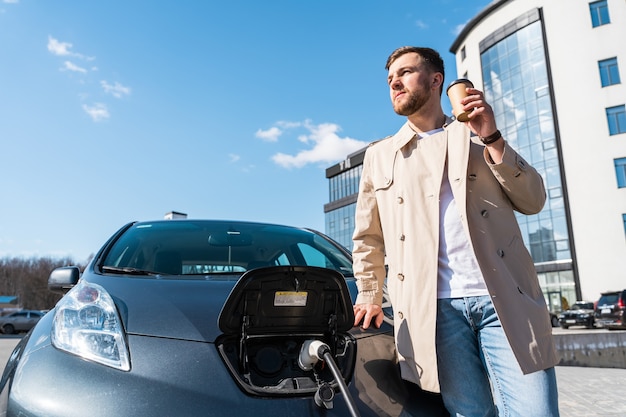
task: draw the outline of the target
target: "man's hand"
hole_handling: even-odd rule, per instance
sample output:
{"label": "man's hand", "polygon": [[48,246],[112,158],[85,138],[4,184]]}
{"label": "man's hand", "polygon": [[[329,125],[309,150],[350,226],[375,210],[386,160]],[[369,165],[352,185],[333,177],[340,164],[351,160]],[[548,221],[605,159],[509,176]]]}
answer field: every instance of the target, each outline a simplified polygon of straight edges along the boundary
{"label": "man's hand", "polygon": [[358,304],[353,307],[355,319],[354,326],[358,326],[361,321],[363,322],[361,326],[364,329],[368,329],[371,323],[375,328],[379,328],[382,323],[384,318],[384,314],[381,306],[374,304]]}
{"label": "man's hand", "polygon": [[471,112],[469,121],[466,123],[473,132],[479,136],[485,137],[495,132],[496,130],[495,116],[492,107],[485,101],[483,92],[475,88],[468,88],[466,90],[468,96],[461,101],[464,106],[464,110]]}

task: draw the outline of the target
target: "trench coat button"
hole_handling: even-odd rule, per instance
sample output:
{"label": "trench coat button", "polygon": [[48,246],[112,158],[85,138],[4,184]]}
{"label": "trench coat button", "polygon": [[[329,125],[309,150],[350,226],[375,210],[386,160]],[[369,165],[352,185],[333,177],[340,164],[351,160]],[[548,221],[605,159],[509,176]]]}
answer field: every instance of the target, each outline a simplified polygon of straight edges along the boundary
{"label": "trench coat button", "polygon": [[489,212],[486,210],[482,210],[481,212],[481,216],[485,218],[489,217]]}
{"label": "trench coat button", "polygon": [[517,171],[514,173],[514,177],[516,177],[516,178],[520,176],[521,175],[521,171]]}
{"label": "trench coat button", "polygon": [[468,177],[470,181],[475,181],[476,179],[476,174],[469,174],[469,176]]}
{"label": "trench coat button", "polygon": [[403,201],[403,197],[399,196],[397,198],[397,203],[399,204],[403,204],[404,200]]}
{"label": "trench coat button", "polygon": [[526,164],[524,160],[522,159],[518,159],[517,161],[517,165],[521,170],[525,170],[526,168]]}
{"label": "trench coat button", "polygon": [[401,319],[402,321],[403,317],[403,313],[402,312],[398,312],[398,316],[400,320]]}
{"label": "trench coat button", "polygon": [[405,236],[406,235],[402,234],[399,236],[399,240],[401,241],[404,241],[405,240]]}
{"label": "trench coat button", "polygon": [[497,252],[498,256],[500,257],[504,257],[504,251],[502,249],[498,249]]}
{"label": "trench coat button", "polygon": [[402,273],[398,273],[397,277],[399,281],[403,281],[404,279],[404,275]]}

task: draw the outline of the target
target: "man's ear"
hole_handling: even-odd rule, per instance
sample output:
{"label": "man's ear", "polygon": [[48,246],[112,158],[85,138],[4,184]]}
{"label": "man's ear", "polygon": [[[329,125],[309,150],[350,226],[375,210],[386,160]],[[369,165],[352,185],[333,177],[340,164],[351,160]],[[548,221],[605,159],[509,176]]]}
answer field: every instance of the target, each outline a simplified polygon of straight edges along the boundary
{"label": "man's ear", "polygon": [[437,72],[433,73],[432,83],[432,87],[436,89],[438,89],[440,88],[442,84],[444,79],[443,74],[440,73],[440,72]]}

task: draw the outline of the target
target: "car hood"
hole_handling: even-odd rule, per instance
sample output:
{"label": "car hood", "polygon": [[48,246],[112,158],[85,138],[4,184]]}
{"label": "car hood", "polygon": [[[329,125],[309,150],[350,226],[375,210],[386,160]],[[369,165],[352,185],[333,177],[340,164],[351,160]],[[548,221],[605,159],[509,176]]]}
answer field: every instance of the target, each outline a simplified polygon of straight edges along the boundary
{"label": "car hood", "polygon": [[[130,334],[207,342],[212,342],[223,333],[239,331],[238,327],[232,319],[232,311],[239,309],[236,302],[226,309],[231,313],[230,319],[222,319],[222,331],[219,326],[218,321],[227,299],[234,300],[242,299],[238,292],[250,291],[249,274],[243,274],[240,284],[233,290],[238,281],[239,276],[214,276],[208,279],[179,279],[173,278],[161,279],[85,273],[81,279],[98,284],[105,288],[115,302],[126,333]],[[343,314],[340,327],[350,328],[353,320],[351,305],[356,293],[356,287],[352,279],[348,284],[349,289],[341,300]],[[329,281],[337,285],[337,275],[343,279],[339,273],[330,274]],[[319,280],[322,268],[316,268],[315,276]],[[298,268],[300,275],[313,268]],[[263,268],[256,271],[272,270],[277,268]]]}
{"label": "car hood", "polygon": [[592,309],[574,309],[572,310],[567,310],[563,312],[566,314],[591,314],[595,311]]}
{"label": "car hood", "polygon": [[98,284],[105,288],[115,302],[126,333],[130,334],[208,342],[212,342],[221,334],[217,322],[218,317],[224,303],[236,282],[236,277],[220,279],[197,280],[189,279],[161,279],[118,276],[107,276],[92,274],[83,276],[84,280]]}

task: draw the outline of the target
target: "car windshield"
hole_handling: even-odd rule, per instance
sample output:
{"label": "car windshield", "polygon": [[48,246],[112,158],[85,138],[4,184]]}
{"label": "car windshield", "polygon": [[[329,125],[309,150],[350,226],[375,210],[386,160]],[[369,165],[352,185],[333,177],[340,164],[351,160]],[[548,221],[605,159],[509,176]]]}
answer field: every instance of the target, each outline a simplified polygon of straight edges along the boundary
{"label": "car windshield", "polygon": [[572,306],[572,310],[578,310],[589,309],[593,309],[593,303],[576,303]]}
{"label": "car windshield", "polygon": [[267,266],[289,265],[322,267],[337,270],[345,276],[352,276],[352,266],[349,254],[337,244],[320,234],[308,230],[284,226],[243,222],[196,220],[165,220],[161,221],[136,223],[114,241],[99,264],[101,271],[108,273],[118,273],[142,276],[187,275],[240,274],[251,269]]}
{"label": "car windshield", "polygon": [[602,295],[599,301],[598,302],[598,306],[616,304],[618,301],[618,293],[614,293],[616,294],[608,294]]}

